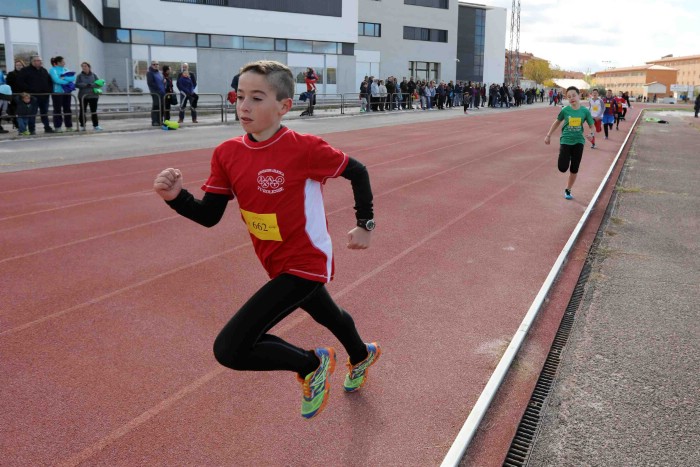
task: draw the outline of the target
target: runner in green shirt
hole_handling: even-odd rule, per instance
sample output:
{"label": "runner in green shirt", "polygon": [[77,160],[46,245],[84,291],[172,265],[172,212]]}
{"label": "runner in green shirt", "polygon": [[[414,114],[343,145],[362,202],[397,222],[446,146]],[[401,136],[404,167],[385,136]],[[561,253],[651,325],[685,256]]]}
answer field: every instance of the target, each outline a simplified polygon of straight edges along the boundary
{"label": "runner in green shirt", "polygon": [[[544,140],[545,144],[549,145],[552,133],[564,122],[560,139],[560,149],[558,161],[558,168],[560,172],[565,173],[569,171],[568,183],[564,193],[566,200],[574,199],[570,191],[576,179],[580,164],[586,139],[592,141],[594,134],[594,121],[588,109],[580,106],[580,96],[578,88],[572,86],[567,89],[566,95],[570,105],[563,108],[550,128]],[[584,136],[583,123],[589,124],[590,136]]]}

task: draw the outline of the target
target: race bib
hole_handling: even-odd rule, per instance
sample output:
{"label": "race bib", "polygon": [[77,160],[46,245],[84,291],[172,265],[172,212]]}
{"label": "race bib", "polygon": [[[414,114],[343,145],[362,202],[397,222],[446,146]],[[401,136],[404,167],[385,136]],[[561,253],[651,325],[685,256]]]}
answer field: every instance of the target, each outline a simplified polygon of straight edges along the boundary
{"label": "race bib", "polygon": [[250,233],[261,240],[282,241],[282,240],[277,221],[277,217],[275,213],[267,214],[259,214],[240,209],[241,213]]}
{"label": "race bib", "polygon": [[610,108],[611,106],[611,104],[610,103],[606,103],[605,106],[606,108]]}
{"label": "race bib", "polygon": [[580,127],[582,122],[580,117],[569,117],[569,126],[572,127]]}
{"label": "race bib", "polygon": [[596,105],[595,106],[594,105],[592,109],[594,112],[598,112],[599,111],[599,107]]}

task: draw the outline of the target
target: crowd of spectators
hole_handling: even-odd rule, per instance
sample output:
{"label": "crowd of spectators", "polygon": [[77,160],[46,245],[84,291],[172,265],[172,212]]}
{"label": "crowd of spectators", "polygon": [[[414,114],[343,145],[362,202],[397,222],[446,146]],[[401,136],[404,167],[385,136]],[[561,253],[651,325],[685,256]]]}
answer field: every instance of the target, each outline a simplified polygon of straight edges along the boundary
{"label": "crowd of spectators", "polygon": [[362,113],[369,112],[401,110],[442,110],[461,106],[465,113],[470,109],[478,110],[483,107],[507,107],[544,102],[545,89],[530,88],[524,89],[519,86],[509,86],[505,83],[488,85],[469,81],[442,81],[438,83],[434,80],[417,80],[405,77],[399,82],[396,77],[390,76],[385,80],[370,76],[366,76],[360,85],[359,96]]}

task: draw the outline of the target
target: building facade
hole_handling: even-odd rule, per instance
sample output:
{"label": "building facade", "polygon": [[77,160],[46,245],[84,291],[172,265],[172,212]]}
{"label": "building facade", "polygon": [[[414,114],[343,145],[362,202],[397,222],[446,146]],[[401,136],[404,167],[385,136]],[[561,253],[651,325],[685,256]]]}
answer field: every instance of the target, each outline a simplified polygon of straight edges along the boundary
{"label": "building facade", "polygon": [[700,85],[700,55],[678,57],[667,56],[660,59],[647,62],[647,64],[664,66],[674,68],[678,70],[677,80],[676,84],[691,86],[696,89],[695,95],[697,95]]}
{"label": "building facade", "polygon": [[[90,61],[93,71],[108,82],[108,91],[147,90],[145,76],[151,60],[158,60],[161,65],[170,65],[177,73],[185,61],[197,75],[199,93],[224,93],[229,90],[232,77],[243,64],[260,59],[271,59],[287,64],[297,76],[297,91],[304,91],[303,72],[307,66],[315,68],[320,79],[317,85],[320,93],[329,94],[356,92],[362,77],[370,73],[379,77],[411,75],[439,80],[455,79],[457,72],[459,18],[462,7],[458,0],[312,0],[289,2],[270,0],[2,0],[0,6],[0,60],[0,69],[11,71],[14,61],[4,64],[5,57],[10,54],[27,62],[31,55],[41,54],[47,67],[50,57],[63,55],[69,69],[78,70],[82,61]],[[469,45],[472,51],[462,55],[469,66],[461,71],[467,79],[484,77],[503,60],[501,56],[489,58],[489,46],[503,48],[505,40],[505,9],[492,15],[490,7],[469,4],[466,8],[474,11],[469,27],[474,40]]]}
{"label": "building facade", "polygon": [[635,96],[652,97],[645,92],[645,86],[654,83],[665,85],[666,92],[656,97],[672,97],[670,86],[676,83],[678,70],[664,66],[656,65],[646,65],[637,67],[618,68],[594,73],[595,81],[595,87],[608,89],[612,89],[614,93],[623,92],[628,92],[630,96]]}

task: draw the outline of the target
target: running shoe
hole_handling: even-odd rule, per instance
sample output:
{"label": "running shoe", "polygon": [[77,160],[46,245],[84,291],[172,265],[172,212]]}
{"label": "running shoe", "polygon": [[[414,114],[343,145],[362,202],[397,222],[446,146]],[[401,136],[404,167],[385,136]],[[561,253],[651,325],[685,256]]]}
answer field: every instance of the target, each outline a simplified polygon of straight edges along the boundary
{"label": "running shoe", "polygon": [[569,189],[565,189],[564,192],[565,192],[564,195],[565,199],[569,200],[573,199],[573,197],[570,190]]}
{"label": "running shoe", "polygon": [[335,368],[336,359],[335,350],[331,347],[326,348],[318,348],[314,351],[320,362],[319,367],[313,372],[309,374],[303,379],[297,374],[297,379],[302,386],[303,394],[301,409],[301,413],[302,417],[309,419],[314,417],[323,411],[327,403],[330,391],[330,378]]}
{"label": "running shoe", "polygon": [[381,355],[381,349],[378,343],[374,343],[366,344],[368,355],[363,361],[353,366],[348,358],[347,365],[348,371],[344,383],[344,390],[347,392],[354,392],[362,388],[367,380],[367,372],[370,366],[371,366],[378,361]]}
{"label": "running shoe", "polygon": [[94,130],[97,131],[101,131],[104,129],[100,126],[98,125],[94,127]]}

